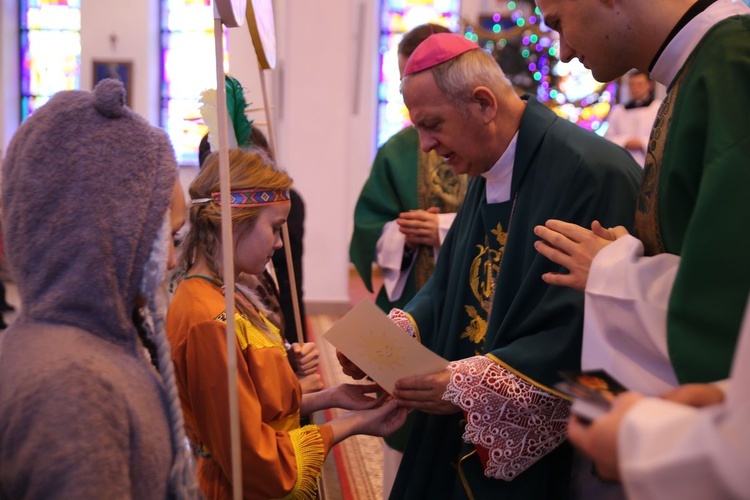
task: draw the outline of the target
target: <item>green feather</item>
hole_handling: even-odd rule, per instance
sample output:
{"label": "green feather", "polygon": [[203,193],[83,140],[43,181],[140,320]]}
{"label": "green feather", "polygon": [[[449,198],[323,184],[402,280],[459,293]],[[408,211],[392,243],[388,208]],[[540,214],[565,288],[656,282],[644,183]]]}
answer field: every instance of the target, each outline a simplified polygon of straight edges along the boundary
{"label": "green feather", "polygon": [[237,143],[241,147],[250,144],[250,140],[252,129],[252,121],[248,120],[244,112],[248,106],[244,96],[244,89],[239,81],[230,75],[226,75],[226,95],[228,114],[231,123],[232,123]]}

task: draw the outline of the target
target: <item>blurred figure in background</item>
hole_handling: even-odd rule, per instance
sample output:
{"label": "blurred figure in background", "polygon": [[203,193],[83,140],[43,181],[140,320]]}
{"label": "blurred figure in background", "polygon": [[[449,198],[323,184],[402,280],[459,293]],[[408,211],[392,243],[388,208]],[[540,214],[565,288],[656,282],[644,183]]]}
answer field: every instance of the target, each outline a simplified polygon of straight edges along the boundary
{"label": "blurred figure in background", "polygon": [[618,105],[613,108],[608,119],[609,125],[605,137],[627,150],[642,168],[645,164],[645,157],[649,136],[660,105],[662,101],[655,99],[654,90],[654,83],[647,72],[634,70],[628,74],[629,101],[623,105]]}

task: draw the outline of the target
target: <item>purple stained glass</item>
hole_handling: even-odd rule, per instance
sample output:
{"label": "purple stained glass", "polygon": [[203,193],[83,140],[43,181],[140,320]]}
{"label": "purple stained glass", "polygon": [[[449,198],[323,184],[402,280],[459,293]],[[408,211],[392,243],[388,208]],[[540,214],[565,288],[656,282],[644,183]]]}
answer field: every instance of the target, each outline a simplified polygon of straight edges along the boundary
{"label": "purple stained glass", "polygon": [[380,75],[378,90],[378,119],[377,146],[381,145],[395,133],[411,124],[399,89],[400,79],[397,63],[397,46],[404,34],[416,26],[430,22],[444,25],[457,33],[459,20],[459,0],[438,0],[431,2],[427,0],[381,0],[381,33],[379,49],[380,57],[379,63]]}
{"label": "purple stained glass", "polygon": [[20,109],[21,121],[25,120],[31,113],[49,99],[55,93],[62,90],[80,89],[81,83],[81,44],[80,31],[81,27],[80,0],[21,0],[20,5],[20,86],[21,92]]}
{"label": "purple stained glass", "polygon": [[[163,0],[162,5],[162,26],[161,47],[162,51],[161,124],[171,138],[179,164],[198,165],[198,146],[207,129],[200,116],[200,95],[204,90],[216,88],[215,56],[213,26],[213,8],[210,0]],[[224,51],[223,64],[225,72],[228,72],[228,50],[226,33],[224,33]]]}

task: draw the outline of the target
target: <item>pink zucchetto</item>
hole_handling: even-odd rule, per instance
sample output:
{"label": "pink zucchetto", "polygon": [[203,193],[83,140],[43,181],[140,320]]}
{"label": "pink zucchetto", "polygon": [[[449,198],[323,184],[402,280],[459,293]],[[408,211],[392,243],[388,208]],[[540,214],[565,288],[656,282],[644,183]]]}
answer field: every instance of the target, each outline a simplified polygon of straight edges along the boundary
{"label": "pink zucchetto", "polygon": [[463,36],[451,33],[439,33],[431,35],[419,45],[409,58],[404,69],[404,76],[420,72],[445,62],[471,50],[479,49],[478,45],[470,41]]}

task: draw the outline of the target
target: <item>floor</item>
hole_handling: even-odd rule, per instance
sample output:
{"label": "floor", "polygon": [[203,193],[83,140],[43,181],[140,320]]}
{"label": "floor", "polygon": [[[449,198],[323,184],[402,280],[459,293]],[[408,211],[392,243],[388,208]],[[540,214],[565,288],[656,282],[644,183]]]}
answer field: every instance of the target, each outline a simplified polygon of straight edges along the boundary
{"label": "floor", "polygon": [[[382,439],[369,436],[354,436],[337,445],[329,455],[324,466],[321,484],[321,499],[326,500],[379,500],[382,496]],[[320,372],[327,386],[353,381],[342,373],[335,357],[335,349],[325,341],[316,340],[321,354]],[[350,273],[349,288],[350,304],[353,306],[366,297],[374,301],[376,294],[369,292],[354,270]],[[309,330],[314,339],[319,339],[341,316],[313,315],[308,317]],[[340,410],[328,410],[321,417],[327,421],[344,412]],[[383,283],[379,273],[375,272],[373,276],[373,285],[377,291]]]}
{"label": "floor", "polygon": [[[326,500],[374,500],[382,498],[382,439],[377,437],[358,435],[349,438],[335,446],[327,458],[323,476]],[[321,355],[319,371],[327,387],[354,381],[343,374],[335,355],[335,349],[324,340],[316,340]],[[329,329],[340,317],[317,315],[309,318],[310,331],[317,337]],[[346,410],[330,409],[324,412],[323,419],[328,421],[344,413]]]}

